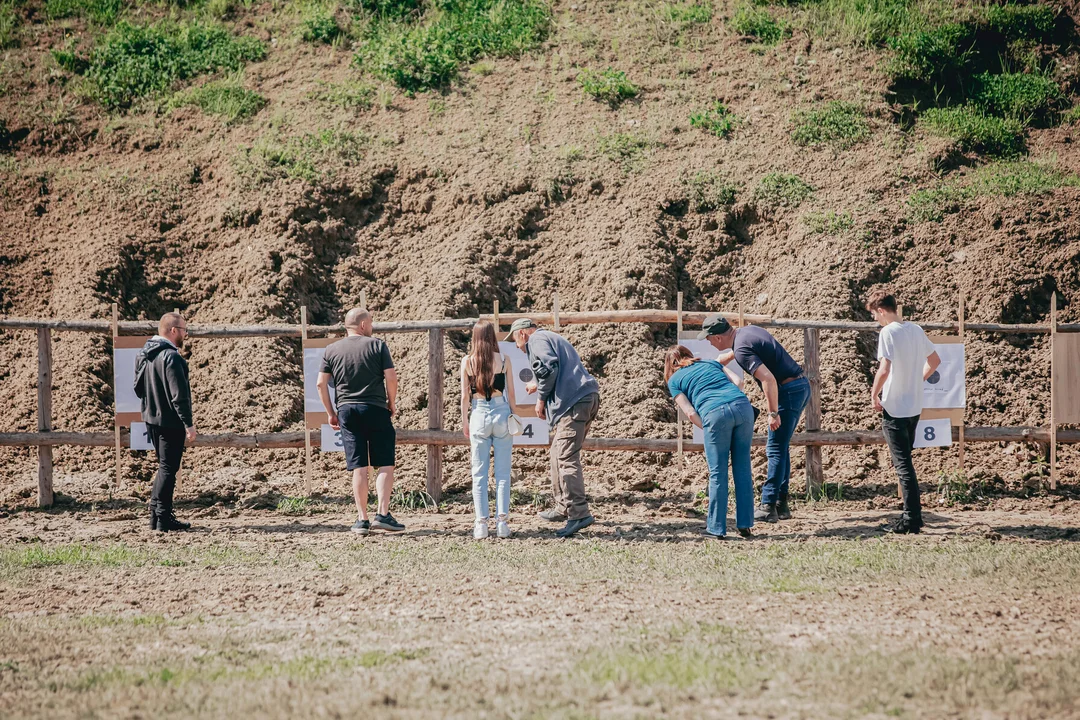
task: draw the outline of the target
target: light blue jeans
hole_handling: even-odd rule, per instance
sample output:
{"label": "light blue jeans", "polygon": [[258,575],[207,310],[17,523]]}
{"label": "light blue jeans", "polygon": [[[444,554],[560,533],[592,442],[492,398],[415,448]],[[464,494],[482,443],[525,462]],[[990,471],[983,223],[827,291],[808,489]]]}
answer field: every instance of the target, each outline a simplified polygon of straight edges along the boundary
{"label": "light blue jeans", "polygon": [[508,423],[510,408],[504,397],[494,397],[489,401],[478,399],[472,399],[469,421],[474,508],[477,520],[486,520],[489,515],[488,477],[492,451],[494,449],[494,473],[496,481],[496,505],[498,515],[508,515],[510,503],[511,467],[513,437],[509,434]]}
{"label": "light blue jeans", "polygon": [[730,458],[736,498],[736,520],[738,528],[750,528],[754,525],[753,486],[751,472],[751,447],[754,420],[752,407],[748,399],[744,397],[720,406],[701,418],[704,429],[704,446],[709,472],[709,499],[707,519],[707,531],[714,535],[725,535],[727,528],[728,490],[728,466]]}

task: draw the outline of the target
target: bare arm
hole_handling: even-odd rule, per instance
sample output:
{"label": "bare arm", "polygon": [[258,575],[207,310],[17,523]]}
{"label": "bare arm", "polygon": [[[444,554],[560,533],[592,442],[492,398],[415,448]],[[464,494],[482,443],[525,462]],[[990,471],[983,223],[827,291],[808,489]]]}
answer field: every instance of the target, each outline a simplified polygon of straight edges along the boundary
{"label": "bare arm", "polygon": [[872,391],[872,403],[875,411],[882,411],[881,399],[880,397],[883,387],[891,372],[891,361],[883,358],[880,362],[873,384]]}
{"label": "bare arm", "polygon": [[928,356],[923,376],[924,381],[930,377],[937,369],[941,363],[940,357],[936,351]]}
{"label": "bare arm", "polygon": [[384,376],[386,387],[388,402],[388,409],[392,417],[396,412],[396,401],[398,389],[398,377],[395,368],[384,369]]}
{"label": "bare arm", "polygon": [[340,429],[338,417],[333,407],[329,390],[329,385],[331,378],[330,373],[320,372],[317,381],[317,387],[320,399],[328,416],[330,426],[336,431]]}
{"label": "bare arm", "polygon": [[465,437],[469,437],[469,423],[468,418],[470,407],[470,392],[467,374],[467,364],[468,358],[467,356],[462,359],[460,370],[461,394],[461,410],[462,426]]}
{"label": "bare arm", "polygon": [[678,407],[696,427],[703,428],[702,422],[700,417],[689,401],[685,394],[681,393],[673,399]]}
{"label": "bare arm", "polygon": [[506,375],[506,388],[505,392],[512,411],[516,405],[515,386],[512,367],[510,359],[504,355],[503,357],[504,371]]}
{"label": "bare arm", "polygon": [[[778,389],[779,385],[774,375],[762,363],[754,373],[754,377],[759,380],[766,398],[768,411],[770,413],[774,413],[778,412]],[[775,430],[780,427],[780,420],[777,415],[769,419],[769,425],[770,429]]]}
{"label": "bare arm", "polygon": [[724,365],[723,370],[732,383],[741,390],[745,381],[745,375],[741,375],[730,369],[728,365]]}

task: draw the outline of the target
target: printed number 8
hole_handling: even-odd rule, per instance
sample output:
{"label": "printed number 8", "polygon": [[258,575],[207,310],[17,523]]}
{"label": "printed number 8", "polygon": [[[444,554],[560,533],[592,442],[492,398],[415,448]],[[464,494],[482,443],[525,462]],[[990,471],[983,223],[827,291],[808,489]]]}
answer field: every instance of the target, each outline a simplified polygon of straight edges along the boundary
{"label": "printed number 8", "polygon": [[924,428],[924,441],[934,441],[936,438],[935,428],[932,426],[928,426]]}

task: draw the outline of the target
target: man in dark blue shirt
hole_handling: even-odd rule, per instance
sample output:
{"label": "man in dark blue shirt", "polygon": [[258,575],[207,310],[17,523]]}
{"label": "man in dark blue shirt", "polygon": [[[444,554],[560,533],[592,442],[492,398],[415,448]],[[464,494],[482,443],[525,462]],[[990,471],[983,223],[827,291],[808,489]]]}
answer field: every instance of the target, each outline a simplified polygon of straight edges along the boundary
{"label": "man in dark blue shirt", "polygon": [[766,450],[768,461],[767,478],[762,488],[760,505],[755,513],[755,519],[770,522],[789,518],[790,440],[809,399],[810,387],[802,369],[772,335],[762,328],[751,326],[734,329],[722,315],[711,315],[706,318],[698,338],[707,340],[722,353],[732,351],[735,359],[745,372],[753,376],[767,399],[769,429]]}

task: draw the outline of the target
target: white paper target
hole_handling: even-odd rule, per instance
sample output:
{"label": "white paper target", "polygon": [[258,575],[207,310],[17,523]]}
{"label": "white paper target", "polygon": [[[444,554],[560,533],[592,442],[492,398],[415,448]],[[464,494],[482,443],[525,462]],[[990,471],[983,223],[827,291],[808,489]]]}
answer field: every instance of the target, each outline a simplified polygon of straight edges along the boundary
{"label": "white paper target", "polygon": [[941,360],[939,367],[923,384],[923,408],[966,408],[965,367],[964,344],[935,344],[934,347]]}
{"label": "white paper target", "polygon": [[[716,360],[719,356],[719,351],[710,343],[706,340],[684,339],[679,342],[697,357],[707,360]],[[745,378],[745,372],[737,362],[732,360],[726,367],[738,377],[740,388]],[[697,444],[704,444],[703,430],[692,424],[692,441]]]}
{"label": "white paper target", "polygon": [[153,450],[154,448],[148,436],[146,423],[141,422],[132,422],[130,428],[129,448],[133,450]]}
{"label": "white paper target", "polygon": [[[304,397],[305,413],[311,413],[326,412],[319,395],[317,385],[318,376],[320,372],[325,351],[325,348],[304,348],[303,353],[304,375]],[[329,390],[332,403],[336,400],[336,393],[332,383]]]}
{"label": "white paper target", "polygon": [[952,442],[951,422],[948,418],[928,420],[920,420],[916,427],[915,448],[940,447],[950,446]]}
{"label": "white paper target", "polygon": [[320,448],[321,452],[344,452],[340,429],[336,431],[328,424],[321,425]]}
{"label": "white paper target", "polygon": [[549,445],[549,428],[547,420],[523,415],[522,412],[534,412],[536,395],[528,395],[525,385],[535,379],[531,366],[525,353],[518,349],[514,343],[502,340],[499,344],[500,351],[510,362],[512,371],[516,404],[512,409],[521,419],[524,427],[521,435],[514,437],[514,445]]}
{"label": "white paper target", "polygon": [[136,360],[141,348],[114,348],[113,354],[115,412],[118,413],[141,412],[141,402],[134,390],[135,370]]}

